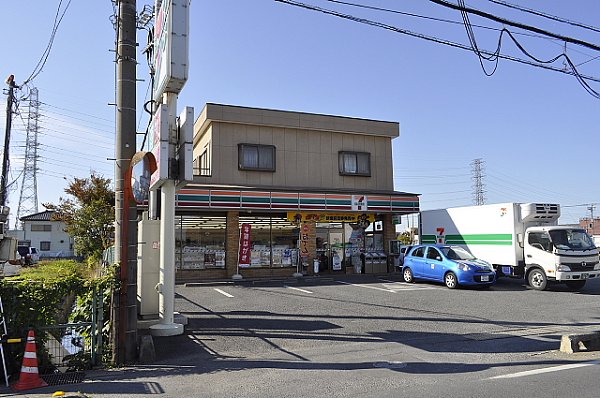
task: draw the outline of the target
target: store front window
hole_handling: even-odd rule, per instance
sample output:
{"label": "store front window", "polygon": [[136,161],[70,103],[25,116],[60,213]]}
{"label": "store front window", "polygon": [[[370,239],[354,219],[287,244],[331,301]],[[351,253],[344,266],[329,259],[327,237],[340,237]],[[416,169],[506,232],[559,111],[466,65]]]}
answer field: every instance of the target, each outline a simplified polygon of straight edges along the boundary
{"label": "store front window", "polygon": [[240,214],[239,224],[251,224],[251,248],[250,267],[293,267],[297,266],[298,256],[297,241],[299,232],[295,223],[288,221],[286,215],[260,215]]}
{"label": "store front window", "polygon": [[176,217],[176,270],[216,269],[225,269],[226,217],[217,215],[181,215]]}

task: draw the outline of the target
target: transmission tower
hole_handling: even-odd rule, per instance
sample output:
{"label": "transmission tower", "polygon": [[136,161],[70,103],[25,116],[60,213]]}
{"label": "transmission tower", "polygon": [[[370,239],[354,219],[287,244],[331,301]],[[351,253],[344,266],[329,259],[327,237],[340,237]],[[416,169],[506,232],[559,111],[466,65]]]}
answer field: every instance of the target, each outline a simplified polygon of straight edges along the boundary
{"label": "transmission tower", "polygon": [[37,178],[38,140],[39,124],[40,112],[39,114],[40,103],[38,99],[38,88],[32,88],[29,97],[29,110],[27,124],[24,165],[17,215],[17,221],[23,216],[39,212],[38,211]]}
{"label": "transmission tower", "polygon": [[473,178],[473,203],[478,206],[485,204],[485,194],[483,181],[484,173],[484,161],[480,158],[471,161],[472,170]]}

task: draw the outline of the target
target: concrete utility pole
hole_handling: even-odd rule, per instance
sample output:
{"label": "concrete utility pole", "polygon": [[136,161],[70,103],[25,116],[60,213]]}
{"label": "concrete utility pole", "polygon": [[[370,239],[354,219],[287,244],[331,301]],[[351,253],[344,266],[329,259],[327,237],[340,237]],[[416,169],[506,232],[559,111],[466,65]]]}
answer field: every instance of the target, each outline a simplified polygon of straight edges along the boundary
{"label": "concrete utility pole", "polygon": [[137,219],[136,208],[124,196],[125,177],[131,160],[136,150],[136,0],[118,0],[118,38],[116,59],[117,65],[117,130],[116,134],[115,207],[115,260],[121,267],[120,276],[121,284],[114,315],[116,320],[113,332],[116,337],[114,359],[118,364],[135,362],[137,358]]}
{"label": "concrete utility pole", "polygon": [[5,206],[8,198],[7,187],[7,183],[9,167],[9,151],[12,122],[12,110],[14,99],[14,88],[18,88],[14,81],[14,75],[10,75],[5,82],[9,85],[6,112],[6,118],[5,133],[4,148],[2,166],[2,174],[0,184],[0,206]]}

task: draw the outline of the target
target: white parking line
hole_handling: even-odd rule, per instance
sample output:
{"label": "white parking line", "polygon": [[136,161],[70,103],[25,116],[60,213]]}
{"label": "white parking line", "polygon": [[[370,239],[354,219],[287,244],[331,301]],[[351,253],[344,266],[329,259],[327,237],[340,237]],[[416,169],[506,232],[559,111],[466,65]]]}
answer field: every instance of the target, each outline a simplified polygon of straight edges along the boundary
{"label": "white parking line", "polygon": [[590,366],[595,365],[599,365],[600,361],[589,361],[591,362],[586,362],[574,364],[562,365],[533,370],[520,372],[509,374],[490,377],[489,380],[498,379],[502,379],[515,378],[541,374],[560,371]]}
{"label": "white parking line", "polygon": [[388,289],[382,288],[361,284],[355,284],[342,281],[336,281],[339,283],[353,286],[365,288],[393,293],[397,293],[395,292],[397,291]]}
{"label": "white parking line", "polygon": [[311,294],[314,292],[306,290],[294,287],[288,286],[289,285],[284,285],[285,288],[294,290],[299,291],[305,293]]}
{"label": "white parking line", "polygon": [[444,287],[432,285],[423,285],[412,283],[399,282],[397,281],[383,279],[379,279],[386,287],[387,285],[389,289],[399,291],[417,290],[430,289],[440,289]]}
{"label": "white parking line", "polygon": [[233,298],[234,296],[220,289],[216,288],[214,290],[223,295],[230,298]]}

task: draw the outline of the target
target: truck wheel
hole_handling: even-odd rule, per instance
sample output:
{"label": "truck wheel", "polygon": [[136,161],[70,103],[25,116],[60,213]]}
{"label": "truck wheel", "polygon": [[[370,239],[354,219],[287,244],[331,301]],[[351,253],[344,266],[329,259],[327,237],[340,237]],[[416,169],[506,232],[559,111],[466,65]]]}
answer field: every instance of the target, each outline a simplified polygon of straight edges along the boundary
{"label": "truck wheel", "polygon": [[457,278],[455,274],[451,272],[449,272],[445,275],[444,279],[445,285],[450,289],[455,289],[458,285],[458,283]]}
{"label": "truck wheel", "polygon": [[414,282],[414,277],[411,269],[409,268],[405,268],[403,272],[403,278],[406,283],[410,283]]}
{"label": "truck wheel", "polygon": [[574,280],[570,281],[567,281],[565,282],[568,289],[575,291],[581,290],[584,286],[585,286],[586,282],[585,280]]}
{"label": "truck wheel", "polygon": [[539,269],[536,268],[531,271],[528,275],[528,280],[529,284],[533,289],[542,291],[546,289],[547,283],[547,279],[543,271]]}

